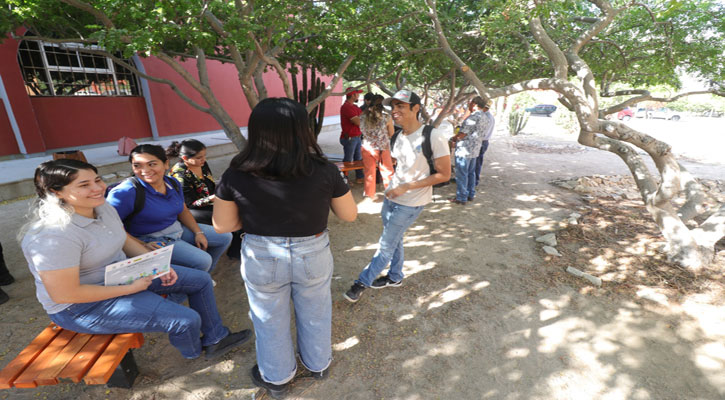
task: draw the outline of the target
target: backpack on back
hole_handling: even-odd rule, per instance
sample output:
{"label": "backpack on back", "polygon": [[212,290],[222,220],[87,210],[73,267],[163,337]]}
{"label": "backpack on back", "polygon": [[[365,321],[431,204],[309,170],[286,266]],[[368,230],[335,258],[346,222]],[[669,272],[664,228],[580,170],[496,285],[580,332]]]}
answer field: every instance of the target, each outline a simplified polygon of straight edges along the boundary
{"label": "backpack on back", "polygon": [[[124,180],[108,185],[105,192],[104,197],[107,197],[111,190],[126,180],[130,180],[135,190],[134,206],[132,212],[121,221],[125,224],[138,214],[144,207],[145,203],[145,195],[146,191],[144,187],[136,176],[133,176]],[[175,190],[179,191],[179,184],[177,180],[173,178],[170,179]]]}
{"label": "backpack on back", "polygon": [[[430,175],[431,175],[437,172],[434,166],[434,162],[431,141],[431,134],[434,126],[429,125],[425,125],[423,129],[422,135],[424,139],[422,145],[422,150],[425,157],[429,166],[430,171]],[[393,135],[390,140],[391,142],[391,152],[393,148],[399,134],[401,133],[402,129],[397,129]]]}

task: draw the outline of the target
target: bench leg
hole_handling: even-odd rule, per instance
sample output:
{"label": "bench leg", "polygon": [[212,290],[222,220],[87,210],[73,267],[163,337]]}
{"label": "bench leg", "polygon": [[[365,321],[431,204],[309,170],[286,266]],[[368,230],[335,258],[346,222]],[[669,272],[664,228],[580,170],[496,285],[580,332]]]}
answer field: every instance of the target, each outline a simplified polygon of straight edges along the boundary
{"label": "bench leg", "polygon": [[139,373],[139,371],[131,349],[130,348],[124,357],[110,378],[107,383],[107,387],[110,387],[130,389]]}

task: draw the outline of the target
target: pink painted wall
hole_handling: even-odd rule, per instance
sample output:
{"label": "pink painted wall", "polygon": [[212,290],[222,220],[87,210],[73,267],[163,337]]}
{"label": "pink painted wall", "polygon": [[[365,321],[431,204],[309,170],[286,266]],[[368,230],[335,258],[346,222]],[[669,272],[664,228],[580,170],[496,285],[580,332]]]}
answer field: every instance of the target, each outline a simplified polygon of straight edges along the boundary
{"label": "pink painted wall", "polygon": [[[194,108],[183,100],[167,85],[149,82],[150,89],[159,135],[164,136],[217,130],[221,129],[220,125],[209,115]],[[243,94],[237,75],[237,71],[233,64],[209,60],[207,64],[210,83],[213,91],[223,106],[239,126],[246,126],[251,110]],[[147,74],[171,80],[190,98],[206,108],[206,104],[191,86],[180,78],[174,71],[159,59],[152,57],[142,59]],[[269,97],[277,97],[284,96],[283,85],[275,71],[268,71],[264,77]],[[341,105],[341,97],[328,97],[326,104],[325,115],[339,115],[339,109]],[[195,62],[187,61],[182,64],[185,69],[197,78]],[[323,77],[323,81],[329,83],[333,77]],[[341,91],[341,83],[335,91]]]}
{"label": "pink painted wall", "polygon": [[110,142],[116,141],[123,136],[128,136],[134,138],[143,138],[152,136],[144,100],[142,97],[71,96],[67,97],[30,97],[48,150],[52,149]]}
{"label": "pink painted wall", "polygon": [[[0,43],[0,71],[13,113],[21,133],[26,148],[29,153],[41,152],[45,150],[45,146],[37,120],[30,100],[27,94],[17,58],[18,42],[6,35]],[[20,153],[19,149],[7,117],[4,107],[0,111],[4,114],[0,122],[0,156]],[[24,29],[16,31],[16,35],[23,35]]]}
{"label": "pink painted wall", "polygon": [[[32,97],[27,94],[17,59],[18,42],[8,36],[0,45],[0,72],[25,145],[29,153],[45,152],[53,149],[112,142],[123,136],[142,138],[152,136],[144,99],[140,97]],[[190,106],[166,85],[149,82],[151,99],[160,136],[166,136],[220,130],[221,126],[209,115]],[[208,60],[208,68],[212,89],[222,104],[239,126],[246,126],[251,111],[243,95],[234,65]],[[191,98],[205,106],[199,95],[161,60],[151,57],[142,59],[147,74],[172,80]],[[0,156],[18,154],[19,150],[4,109],[0,107]],[[284,96],[282,84],[274,70],[265,73],[265,81],[269,95],[275,97]],[[326,116],[338,115],[342,98],[338,96],[326,99]],[[197,76],[196,66],[192,60],[182,63],[193,76]],[[323,81],[328,84],[333,77],[323,77]],[[333,91],[342,92],[341,82]],[[16,35],[22,35],[25,30],[17,30]]]}

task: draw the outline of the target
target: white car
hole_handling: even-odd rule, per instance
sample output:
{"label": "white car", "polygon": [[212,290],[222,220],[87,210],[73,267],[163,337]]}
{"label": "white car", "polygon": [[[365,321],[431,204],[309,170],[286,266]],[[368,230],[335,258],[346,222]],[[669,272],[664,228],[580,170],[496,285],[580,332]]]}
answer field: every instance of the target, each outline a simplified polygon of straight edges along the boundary
{"label": "white car", "polygon": [[650,118],[664,119],[668,120],[677,121],[681,119],[681,115],[679,113],[668,108],[662,108],[647,111],[647,117]]}

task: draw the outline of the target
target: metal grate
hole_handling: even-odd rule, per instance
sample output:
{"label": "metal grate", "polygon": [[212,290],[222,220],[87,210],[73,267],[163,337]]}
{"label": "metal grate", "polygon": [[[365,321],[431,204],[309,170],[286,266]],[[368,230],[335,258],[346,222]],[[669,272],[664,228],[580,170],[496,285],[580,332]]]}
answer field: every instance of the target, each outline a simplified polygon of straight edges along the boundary
{"label": "metal grate", "polygon": [[[99,55],[82,52],[82,48],[95,49],[101,49],[96,46],[84,46],[77,44],[58,44],[32,40],[25,40],[20,43],[18,54],[18,59],[25,83],[27,93],[31,96],[140,96],[140,91],[137,77],[129,70],[113,62],[110,58]],[[128,64],[134,63],[129,59]]]}

